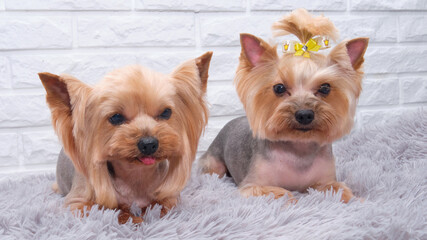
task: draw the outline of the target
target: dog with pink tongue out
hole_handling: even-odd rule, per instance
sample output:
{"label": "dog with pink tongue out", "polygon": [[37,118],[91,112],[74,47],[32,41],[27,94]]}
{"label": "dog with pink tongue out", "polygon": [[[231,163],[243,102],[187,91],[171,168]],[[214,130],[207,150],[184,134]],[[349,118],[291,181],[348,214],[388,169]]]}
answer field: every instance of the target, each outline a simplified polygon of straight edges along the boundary
{"label": "dog with pink tongue out", "polygon": [[305,192],[309,187],[322,191],[342,189],[342,200],[347,203],[353,196],[352,191],[342,182],[336,181],[335,162],[332,150],[332,142],[348,134],[353,125],[356,105],[361,90],[364,56],[368,43],[368,38],[358,38],[341,42],[326,55],[319,52],[329,46],[329,39],[334,40],[338,37],[337,29],[328,18],[321,16],[316,17],[311,15],[304,9],[297,9],[272,26],[276,36],[294,34],[300,41],[286,41],[283,45],[283,55],[279,57],[275,47],[257,37],[249,34],[241,34],[241,52],[239,64],[234,81],[238,95],[246,112],[246,116],[232,120],[223,128],[199,161],[202,172],[206,173],[231,176],[239,188],[241,194],[245,196],[257,196],[273,194],[276,198],[284,196],[293,197],[291,191]]}
{"label": "dog with pink tongue out", "polygon": [[95,86],[90,86],[69,75],[56,75],[49,73],[40,73],[39,76],[47,92],[46,99],[51,112],[53,126],[63,146],[57,165],[57,181],[53,189],[66,196],[65,205],[80,216],[94,205],[112,209],[120,209],[119,222],[124,224],[130,218],[135,223],[141,222],[143,218],[130,214],[130,208],[133,204],[143,209],[155,203],[162,205],[162,215],[176,205],[180,193],[190,176],[192,163],[195,157],[199,139],[208,119],[208,109],[205,100],[209,66],[212,52],[208,52],[201,56],[180,65],[170,74],[165,75],[137,65],[120,68],[108,74]]}

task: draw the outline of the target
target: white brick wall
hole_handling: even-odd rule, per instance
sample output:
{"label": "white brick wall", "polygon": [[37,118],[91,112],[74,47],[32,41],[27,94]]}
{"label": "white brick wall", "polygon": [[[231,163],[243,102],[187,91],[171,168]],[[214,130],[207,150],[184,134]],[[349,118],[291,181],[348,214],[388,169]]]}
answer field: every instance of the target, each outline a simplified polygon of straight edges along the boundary
{"label": "white brick wall", "polygon": [[271,37],[270,27],[273,22],[292,9],[304,7],[332,18],[340,30],[343,39],[366,35],[372,39],[366,55],[366,77],[357,115],[357,128],[379,122],[386,122],[406,109],[427,105],[427,1],[423,0],[289,0],[285,1],[267,0],[94,0],[0,0],[0,173],[35,170],[53,170],[60,146],[51,128],[49,112],[44,99],[44,91],[36,73],[43,71],[72,74],[88,83],[96,83],[107,71],[120,66],[136,63],[142,64],[159,71],[167,72],[184,60],[195,57],[208,50],[214,51],[208,87],[208,99],[210,103],[211,115],[207,130],[200,143],[199,153],[204,152],[222,126],[234,117],[245,114],[232,85],[239,52],[239,32],[249,32],[267,39]]}

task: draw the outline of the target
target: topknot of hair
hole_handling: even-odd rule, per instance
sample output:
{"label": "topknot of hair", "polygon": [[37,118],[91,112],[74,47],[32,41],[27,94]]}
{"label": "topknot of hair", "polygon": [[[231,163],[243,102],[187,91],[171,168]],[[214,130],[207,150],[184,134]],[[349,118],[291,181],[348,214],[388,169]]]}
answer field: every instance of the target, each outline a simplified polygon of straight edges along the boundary
{"label": "topknot of hair", "polygon": [[293,11],[289,15],[285,16],[280,20],[274,23],[272,27],[274,37],[281,36],[291,34],[295,35],[302,43],[305,43],[313,37],[316,36],[322,36],[327,37],[336,42],[339,36],[338,31],[332,22],[327,18],[323,16],[314,16],[310,14],[306,9],[301,8]]}

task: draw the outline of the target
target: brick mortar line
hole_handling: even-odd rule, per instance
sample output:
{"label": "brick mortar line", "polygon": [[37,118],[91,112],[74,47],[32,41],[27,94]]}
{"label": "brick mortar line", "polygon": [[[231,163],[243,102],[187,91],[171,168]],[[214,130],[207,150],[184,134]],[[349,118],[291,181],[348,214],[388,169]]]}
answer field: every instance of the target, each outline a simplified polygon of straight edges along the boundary
{"label": "brick mortar line", "polygon": [[[28,173],[32,172],[36,173],[38,172],[43,173],[47,170],[51,171],[55,171],[56,167],[56,163],[47,164],[45,163],[43,164],[34,164],[20,165],[16,165],[6,166],[0,167],[0,174],[4,174],[15,173],[23,173],[28,172]],[[0,179],[2,176],[0,175]]]}
{"label": "brick mortar line", "polygon": [[[308,10],[309,12],[317,14],[321,13],[322,14],[331,16],[344,15],[347,11],[351,14],[348,16],[352,16],[354,14],[370,14],[376,16],[378,16],[378,14],[383,14],[388,15],[386,14],[402,13],[404,14],[419,13],[421,14],[427,12],[427,9],[413,10],[357,10],[347,9],[346,5],[346,9],[340,10],[324,10],[318,9],[312,10]],[[283,12],[288,13],[297,8],[293,8],[295,9],[267,9],[265,10],[261,9],[259,10],[255,9],[251,9],[251,13],[265,13],[265,14],[269,13],[273,13],[275,14]]]}
{"label": "brick mortar line", "polygon": [[[278,16],[284,15],[283,11],[287,13],[292,11],[291,10],[260,11],[256,11],[250,10],[249,12],[245,10],[239,11],[179,11],[175,10],[167,11],[154,11],[150,10],[146,11],[122,10],[50,10],[39,10],[1,11],[3,17],[14,17],[18,16],[29,17],[65,17],[63,13],[69,13],[78,15],[84,17],[97,17],[108,16],[115,17],[113,16],[127,17],[140,16],[157,17],[160,15],[165,15],[169,16],[175,12],[177,16],[182,15],[190,15],[197,13],[204,17],[216,17],[251,16],[256,17],[277,15]],[[323,11],[319,10],[318,12],[322,13],[330,17],[334,17],[345,16],[350,18],[359,17],[387,17],[414,16],[414,17],[425,16],[427,10],[413,11],[367,11],[362,11],[358,12],[345,10],[341,11]],[[129,13],[134,13],[130,15]]]}
{"label": "brick mortar line", "polygon": [[200,51],[202,46],[201,31],[201,24],[200,17],[199,13],[194,13],[194,25],[195,43],[195,49]]}
{"label": "brick mortar line", "polygon": [[25,158],[25,152],[23,139],[23,135],[21,130],[20,129],[16,129],[18,130],[16,131],[18,135],[17,139],[17,150],[18,148],[17,156],[19,164],[19,166],[25,166],[24,162]]}
{"label": "brick mortar line", "polygon": [[345,10],[346,14],[347,17],[350,16],[351,2],[351,0],[346,0],[346,12]]}
{"label": "brick mortar line", "polygon": [[0,127],[0,134],[13,133],[22,134],[26,133],[41,132],[54,132],[52,125],[45,125],[43,126],[30,126],[24,127],[26,126],[20,127],[3,127],[5,128]]}
{"label": "brick mortar line", "polygon": [[19,15],[28,16],[28,14],[36,14],[33,16],[61,16],[65,13],[77,13],[92,16],[101,16],[105,15],[114,16],[121,16],[126,15],[132,12],[138,14],[145,16],[147,16],[147,14],[155,16],[162,15],[169,15],[172,13],[177,13],[178,15],[199,13],[216,14],[233,13],[237,13],[244,14],[246,10],[230,10],[232,11],[224,10],[225,11],[219,10],[206,11],[204,10],[199,11],[191,10],[181,10],[177,9],[171,10],[155,10],[157,9],[149,10],[139,10],[135,9],[135,10],[130,9],[128,10],[6,10],[0,11],[6,13],[6,16],[15,14]]}
{"label": "brick mortar line", "polygon": [[136,11],[136,1],[134,0],[132,0],[131,7],[131,11]]}
{"label": "brick mortar line", "polygon": [[246,7],[245,12],[246,14],[244,15],[249,16],[251,13],[251,8],[252,0],[246,0]]}
{"label": "brick mortar line", "polygon": [[71,49],[73,50],[78,48],[78,15],[77,17],[74,13],[71,19],[71,27],[72,41],[71,45],[72,43]]}
{"label": "brick mortar line", "polygon": [[[103,55],[108,55],[134,53],[137,48],[142,53],[157,53],[162,50],[161,54],[173,51],[185,53],[190,50],[199,51],[199,50],[196,46],[164,46],[136,46],[122,47],[118,46],[104,47],[99,46],[95,47],[60,48],[42,49],[1,49],[0,52],[6,56],[16,54],[26,55],[27,54],[37,54],[44,53],[41,55],[49,55],[54,53],[61,54],[67,53],[72,54],[77,54],[90,55],[96,53],[103,53]],[[385,48],[403,48],[416,46],[418,47],[427,48],[427,41],[423,42],[399,42],[401,43],[393,42],[370,42],[370,46],[378,49]],[[227,46],[221,45],[213,46],[201,45],[200,50],[207,51],[207,50],[214,51],[228,51],[233,50],[240,51],[240,45],[231,45]],[[112,52],[105,53],[105,51],[110,51]],[[169,51],[165,51],[166,48]]]}
{"label": "brick mortar line", "polygon": [[419,103],[405,103],[401,105],[397,104],[393,105],[371,105],[357,106],[357,107],[361,112],[366,111],[389,110],[408,109],[415,109],[423,107],[427,107],[427,102],[421,103],[423,102]]}
{"label": "brick mortar line", "polygon": [[423,76],[427,77],[427,71],[422,71],[418,72],[411,72],[393,73],[366,73],[365,76],[368,77],[374,77],[375,79],[388,78],[401,78],[412,77]]}

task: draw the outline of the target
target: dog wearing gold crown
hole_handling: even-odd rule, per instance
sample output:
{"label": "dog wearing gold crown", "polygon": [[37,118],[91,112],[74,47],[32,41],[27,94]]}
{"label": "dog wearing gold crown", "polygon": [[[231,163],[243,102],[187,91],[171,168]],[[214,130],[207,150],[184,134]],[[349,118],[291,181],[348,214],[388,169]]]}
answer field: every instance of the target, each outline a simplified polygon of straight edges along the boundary
{"label": "dog wearing gold crown", "polygon": [[258,37],[248,34],[240,34],[242,48],[238,67],[234,81],[238,94],[246,112],[246,116],[232,120],[222,129],[199,162],[204,173],[215,173],[221,176],[230,175],[238,186],[242,196],[256,196],[272,194],[277,198],[285,195],[292,198],[291,191],[305,192],[309,187],[322,191],[342,189],[342,200],[347,203],[353,196],[352,191],[342,182],[337,182],[332,145],[334,141],[349,133],[353,125],[356,105],[361,91],[361,83],[364,74],[362,70],[365,52],[368,45],[368,38],[358,38],[341,42],[327,54],[321,54],[322,49],[330,47],[329,39],[335,40],[339,37],[336,28],[328,18],[321,16],[316,17],[311,15],[305,9],[298,9],[272,25],[276,36],[294,34],[300,41],[286,41],[283,47],[284,54],[279,57],[276,50],[277,45],[271,45]]}

